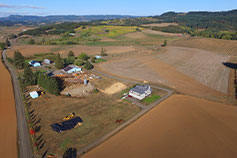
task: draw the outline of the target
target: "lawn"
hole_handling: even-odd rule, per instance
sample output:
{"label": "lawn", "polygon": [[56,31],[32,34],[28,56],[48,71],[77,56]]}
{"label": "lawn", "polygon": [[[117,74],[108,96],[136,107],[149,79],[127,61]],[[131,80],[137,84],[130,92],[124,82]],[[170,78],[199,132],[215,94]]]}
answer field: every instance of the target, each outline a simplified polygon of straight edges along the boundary
{"label": "lawn", "polygon": [[149,96],[142,100],[142,103],[149,104],[153,103],[159,99],[160,99],[160,96],[156,95],[157,94],[153,94]]}
{"label": "lawn", "polygon": [[108,61],[106,59],[98,58],[100,59],[96,59],[95,62],[96,63],[100,63]]}

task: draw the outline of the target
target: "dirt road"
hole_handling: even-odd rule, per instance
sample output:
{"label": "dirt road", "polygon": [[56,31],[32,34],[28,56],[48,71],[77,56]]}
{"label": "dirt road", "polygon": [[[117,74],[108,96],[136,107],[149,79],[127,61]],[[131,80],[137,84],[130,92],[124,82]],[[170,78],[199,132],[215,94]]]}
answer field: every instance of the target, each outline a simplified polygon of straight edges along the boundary
{"label": "dirt road", "polygon": [[232,158],[237,157],[237,152],[236,148],[237,144],[237,114],[237,107],[226,105],[208,101],[188,96],[179,95],[175,95],[166,100],[129,126],[107,141],[93,150],[83,156],[85,158],[119,158],[123,157],[138,158],[151,157],[174,158],[211,158],[209,157],[221,158],[225,157]]}
{"label": "dirt road", "polygon": [[17,158],[17,124],[15,106],[13,91],[11,80],[11,77],[9,73],[4,66],[2,62],[0,62],[0,69],[1,73],[0,84],[0,117],[1,115],[0,123],[1,127],[0,132],[0,152],[1,158]]}
{"label": "dirt road", "polygon": [[[30,140],[29,133],[25,116],[24,106],[23,105],[21,95],[19,83],[18,83],[16,74],[14,70],[7,61],[6,58],[6,53],[7,52],[3,51],[3,59],[11,74],[12,80],[13,85],[14,89],[15,102],[17,115],[17,123],[18,137],[19,157],[22,158],[32,158],[33,156],[32,148]],[[3,86],[6,87],[10,87],[12,86],[10,84],[6,85]],[[8,100],[12,100],[14,103],[13,97],[12,95],[11,99],[9,98]],[[11,82],[10,78],[8,78],[8,82]],[[4,92],[5,94],[5,92],[7,88],[3,89]],[[12,88],[11,88],[11,92],[12,92]],[[7,115],[6,117],[3,118],[7,118]],[[15,106],[14,109],[15,111]],[[7,71],[6,69],[5,71]],[[16,130],[15,131],[16,133]]]}

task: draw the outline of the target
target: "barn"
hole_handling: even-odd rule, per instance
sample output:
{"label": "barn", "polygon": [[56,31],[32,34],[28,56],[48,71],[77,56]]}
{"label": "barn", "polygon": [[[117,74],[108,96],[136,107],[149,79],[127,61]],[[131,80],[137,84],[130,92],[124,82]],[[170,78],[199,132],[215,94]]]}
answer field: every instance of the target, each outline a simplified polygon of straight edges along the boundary
{"label": "barn", "polygon": [[79,67],[74,65],[70,65],[66,67],[62,70],[65,72],[71,74],[69,73],[81,72],[82,70],[83,69]]}

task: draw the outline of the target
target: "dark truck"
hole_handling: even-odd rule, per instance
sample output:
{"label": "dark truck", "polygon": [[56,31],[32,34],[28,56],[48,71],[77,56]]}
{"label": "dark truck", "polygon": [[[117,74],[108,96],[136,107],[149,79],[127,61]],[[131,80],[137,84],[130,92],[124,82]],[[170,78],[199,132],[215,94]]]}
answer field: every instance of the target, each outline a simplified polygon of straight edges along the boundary
{"label": "dark truck", "polygon": [[80,117],[77,117],[73,118],[69,120],[59,123],[55,123],[50,125],[53,131],[55,131],[59,133],[61,133],[63,131],[69,130],[76,127],[76,126],[80,126],[82,123],[82,119]]}

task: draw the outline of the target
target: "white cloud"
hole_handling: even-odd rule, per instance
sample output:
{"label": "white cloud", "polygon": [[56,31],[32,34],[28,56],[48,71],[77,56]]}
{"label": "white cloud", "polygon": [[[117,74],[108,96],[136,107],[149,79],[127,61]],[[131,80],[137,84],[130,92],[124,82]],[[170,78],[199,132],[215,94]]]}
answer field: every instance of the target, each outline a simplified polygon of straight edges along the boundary
{"label": "white cloud", "polygon": [[9,5],[0,3],[0,8],[18,8],[19,9],[24,8],[37,9],[46,9],[43,7],[34,6],[28,5],[21,6],[19,5]]}

